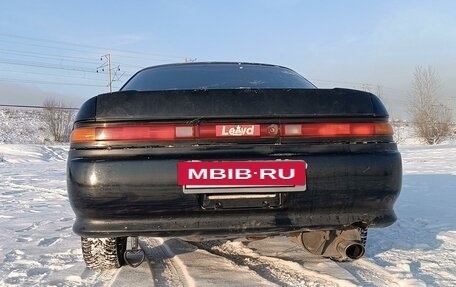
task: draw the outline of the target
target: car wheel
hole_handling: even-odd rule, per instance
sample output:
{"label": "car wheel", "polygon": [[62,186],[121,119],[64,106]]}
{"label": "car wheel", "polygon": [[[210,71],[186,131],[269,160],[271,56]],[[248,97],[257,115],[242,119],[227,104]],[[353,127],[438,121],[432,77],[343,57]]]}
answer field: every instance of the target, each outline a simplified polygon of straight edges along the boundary
{"label": "car wheel", "polygon": [[109,238],[89,238],[81,237],[81,242],[83,257],[87,267],[94,270],[103,270],[119,268],[125,264],[123,256],[126,249],[127,241],[127,237]]}

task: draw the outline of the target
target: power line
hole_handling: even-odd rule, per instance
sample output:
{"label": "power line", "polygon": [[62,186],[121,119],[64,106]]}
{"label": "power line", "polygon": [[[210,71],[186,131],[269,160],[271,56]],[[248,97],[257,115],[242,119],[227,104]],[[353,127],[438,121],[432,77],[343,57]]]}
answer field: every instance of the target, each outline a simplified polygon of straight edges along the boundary
{"label": "power line", "polygon": [[[46,39],[30,37],[22,36],[0,33],[0,36],[6,37],[13,38],[23,39],[33,41],[47,43],[52,43],[62,45],[76,46],[85,48],[105,50],[115,51],[132,54],[142,55],[146,55],[154,57],[168,58],[181,59],[185,59],[186,56],[175,55],[156,53],[148,53],[136,51],[120,49],[115,49],[104,47],[100,47],[98,46],[75,43]],[[0,40],[6,42],[24,44],[19,42]],[[64,49],[70,49],[68,48],[61,48]],[[75,50],[74,48],[69,50]],[[50,47],[48,46],[42,46],[45,47]]]}
{"label": "power line", "polygon": [[[155,61],[169,61],[164,59],[188,59],[188,57],[174,55],[155,53],[148,53],[136,51],[119,49],[114,49],[103,47],[47,39],[0,33],[0,42],[11,43],[33,47],[39,47],[60,50],[74,51],[87,53],[87,51],[102,50],[117,51],[123,54],[121,58],[141,59],[139,60],[152,59]],[[60,55],[45,53],[40,53],[35,51],[15,50],[1,48],[0,50],[6,54],[52,60],[94,65],[97,63],[92,58]],[[65,64],[65,65],[45,62],[27,61],[11,59],[0,59],[0,63],[11,65],[27,66],[40,68],[66,70],[73,72],[96,73],[95,68]],[[350,85],[361,89],[373,87],[374,88],[380,86],[375,84],[354,82],[341,82],[332,80],[318,79],[312,79],[316,82]],[[145,67],[126,63],[117,63],[123,66],[128,66],[141,69]],[[382,88],[398,91],[406,93],[406,91],[381,85]],[[116,78],[110,77],[109,82],[110,85]],[[112,68],[105,72],[108,74],[112,71],[117,71]],[[124,73],[123,76],[130,76],[134,73]],[[82,79],[95,80],[84,77],[77,77]],[[40,73],[24,72],[22,73],[38,74]],[[79,49],[73,47],[80,47]],[[111,65],[115,66],[113,62]]]}
{"label": "power line", "polygon": [[60,65],[56,64],[52,64],[40,62],[31,62],[14,60],[6,59],[0,59],[0,63],[12,65],[28,66],[35,67],[51,69],[59,69],[63,70],[74,71],[90,73],[97,73],[95,69],[86,67],[68,66]]}
{"label": "power line", "polygon": [[70,62],[81,63],[96,65],[96,61],[89,62],[89,61],[74,60],[68,59],[64,56],[61,57],[47,56],[34,55],[26,53],[21,52],[17,52],[11,51],[13,52],[6,51],[6,52],[2,49],[0,49],[0,54],[14,55],[18,56],[22,56],[34,58],[48,59],[53,60],[62,61],[62,60]]}
{"label": "power line", "polygon": [[46,73],[42,73],[26,71],[19,71],[4,69],[0,69],[0,73],[1,72],[18,73],[25,74],[42,75],[47,76],[59,77],[72,78],[83,79],[93,81],[104,81],[101,79],[90,78],[84,77],[80,77],[72,75],[53,74]]}
{"label": "power line", "polygon": [[42,45],[27,43],[20,42],[16,41],[12,41],[4,40],[0,39],[0,42],[17,44],[29,47],[29,46],[36,47],[44,48],[48,48],[56,50],[64,50],[78,52],[87,52],[87,50],[80,50],[72,48],[59,47]]}
{"label": "power line", "polygon": [[97,63],[95,62],[97,61],[92,58],[75,56],[67,55],[60,55],[43,53],[31,51],[17,50],[7,49],[3,49],[3,47],[0,51],[12,52],[25,53],[33,55],[38,55],[51,56],[61,58],[72,58],[77,59],[88,60],[94,63]]}
{"label": "power line", "polygon": [[[19,42],[15,41],[7,41],[0,39],[0,42],[12,43],[14,44],[23,45],[28,47],[30,46],[42,48],[47,48],[57,50],[63,50],[76,52],[81,53],[87,53],[88,51],[86,50],[80,50],[72,48],[60,47],[41,45],[26,43]],[[131,52],[128,54],[136,54],[136,56],[126,55],[122,55],[123,58],[128,58],[142,60],[142,61],[147,60],[157,61],[166,63],[170,61],[169,59],[162,59],[167,57],[155,56],[146,56],[149,54],[142,54],[144,56],[138,56],[141,55],[141,53],[140,52],[136,53]],[[117,51],[121,53],[129,53],[122,50],[108,49],[106,47],[105,51],[108,50],[113,51]],[[98,51],[98,52],[102,51],[101,47]],[[90,51],[88,52],[93,52],[93,50],[88,50]],[[185,59],[179,57],[180,60]]]}
{"label": "power line", "polygon": [[[98,72],[91,69],[93,68],[80,67],[65,65],[59,65],[40,62],[21,61],[15,60],[4,59],[0,59],[0,63],[3,63],[11,65],[18,65],[35,67],[51,69],[55,69],[66,70],[72,72],[92,73],[96,73]],[[76,86],[85,86],[102,87],[101,85],[89,84],[85,83],[61,82],[49,81],[37,80],[33,80],[10,78],[4,78],[0,81],[18,82],[30,84],[30,83],[67,86],[69,85]],[[89,78],[85,76],[84,77],[80,77],[73,75],[60,75],[46,73],[42,73],[27,71],[17,71],[7,70],[3,69],[2,71],[13,73],[21,73],[43,75],[55,76],[60,77],[65,77],[78,78],[87,80],[92,81],[103,81],[100,79]],[[104,74],[106,73],[98,71],[99,74]],[[121,77],[116,77],[117,82]]]}
{"label": "power line", "polygon": [[[124,58],[140,59],[153,58],[154,61],[170,61],[163,58],[174,58],[183,59],[183,56],[170,55],[155,53],[143,53],[136,51],[117,49],[108,49],[104,47],[44,39],[0,33],[0,42],[25,46],[27,48],[17,49],[11,49],[12,45],[0,48],[0,55],[5,55],[0,60],[0,64],[47,69],[65,70],[75,73],[79,72],[92,74],[97,73],[94,58],[71,56],[66,56],[61,54],[50,52],[37,52],[45,49],[59,51],[74,51],[80,53],[84,53],[91,52],[95,49],[114,50],[124,54]],[[62,82],[35,80],[26,80],[14,79],[11,77],[5,77],[0,81],[11,81],[25,83],[84,86],[97,86],[99,85]],[[67,77],[86,79],[92,81],[99,81],[99,80],[84,76],[59,75],[28,71],[10,71],[3,70],[4,72],[17,73],[21,73],[35,75]],[[124,72],[119,77],[117,74],[119,67],[116,69],[110,68],[105,71],[98,71],[98,73],[105,74],[112,72],[108,85],[112,91],[112,82],[119,80],[121,76],[131,77],[134,73]],[[122,65],[141,69],[145,67],[127,63],[122,63]],[[32,51],[27,50],[35,47],[39,47],[44,49]],[[93,65],[93,67],[87,67],[87,65]],[[114,67],[114,63],[109,63]]]}
{"label": "power line", "polygon": [[[0,107],[7,107],[24,108],[28,108],[41,109],[45,109],[50,107],[41,106],[31,105],[16,105],[0,104]],[[79,110],[79,108],[67,107],[59,107],[56,109],[65,110]]]}
{"label": "power line", "polygon": [[163,59],[150,57],[138,56],[125,55],[121,55],[122,58],[126,58],[142,60],[142,61],[146,60],[150,60],[162,62],[168,63],[169,61],[170,60],[165,60]]}
{"label": "power line", "polygon": [[320,82],[329,83],[337,85],[340,84],[352,86],[361,87],[366,87],[375,88],[380,87],[383,89],[393,90],[398,91],[403,93],[407,93],[407,91],[405,90],[394,88],[382,85],[369,83],[353,82],[338,81],[332,80],[318,79],[312,78],[308,78],[313,82]]}
{"label": "power line", "polygon": [[128,66],[133,67],[139,69],[143,69],[147,67],[148,66],[142,66],[134,65],[126,63],[118,62],[116,60],[115,64],[116,63],[123,66]]}
{"label": "power line", "polygon": [[[65,70],[74,72],[95,73],[99,73],[104,74],[103,70],[102,72],[97,72],[95,68],[76,66],[65,65],[54,63],[34,62],[30,61],[26,61],[18,59],[0,59],[0,63],[11,65],[27,66],[34,67],[50,69],[54,69]],[[130,73],[126,72],[122,75],[129,76],[133,75]]]}
{"label": "power line", "polygon": [[103,85],[87,84],[81,83],[61,82],[44,81],[36,80],[14,79],[16,78],[0,78],[0,81],[7,82],[19,82],[25,84],[30,84],[35,83],[39,84],[52,85],[57,85],[74,86],[78,86],[97,87],[106,87]]}

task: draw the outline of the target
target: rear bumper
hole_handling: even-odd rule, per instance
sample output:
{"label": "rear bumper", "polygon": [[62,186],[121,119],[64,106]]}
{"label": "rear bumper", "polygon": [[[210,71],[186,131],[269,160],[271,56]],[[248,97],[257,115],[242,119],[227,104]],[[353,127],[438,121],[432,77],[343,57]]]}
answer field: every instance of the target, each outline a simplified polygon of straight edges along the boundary
{"label": "rear bumper", "polygon": [[[67,178],[69,198],[77,219],[74,225],[74,231],[81,236],[94,237],[144,235],[157,236],[172,236],[231,237],[254,235],[282,234],[302,230],[337,229],[356,224],[378,227],[391,225],[396,219],[393,206],[400,192],[402,175],[401,158],[395,144],[330,144],[326,145],[300,145],[233,147],[218,149],[209,147],[106,150],[71,150],[69,154]],[[202,195],[184,194],[181,186],[177,186],[177,162],[184,160],[228,160],[268,160],[279,159],[304,160],[308,163],[306,191],[280,194],[280,206],[270,208],[202,209]]]}

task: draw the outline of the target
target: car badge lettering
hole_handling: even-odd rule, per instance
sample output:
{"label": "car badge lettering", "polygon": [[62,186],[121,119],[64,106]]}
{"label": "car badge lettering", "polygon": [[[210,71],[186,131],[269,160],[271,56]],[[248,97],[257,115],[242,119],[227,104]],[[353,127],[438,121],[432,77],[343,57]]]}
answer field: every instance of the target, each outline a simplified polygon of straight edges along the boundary
{"label": "car badge lettering", "polygon": [[244,127],[244,128],[239,125],[235,126],[237,127],[228,128],[225,126],[222,127],[222,135],[226,136],[231,135],[229,136],[234,136],[253,135],[254,133],[254,127],[253,125],[247,128],[248,127]]}
{"label": "car badge lettering", "polygon": [[225,136],[223,137],[232,136],[238,137],[245,136],[259,136],[260,134],[260,126],[258,125],[221,125],[216,127],[216,130],[217,136]]}

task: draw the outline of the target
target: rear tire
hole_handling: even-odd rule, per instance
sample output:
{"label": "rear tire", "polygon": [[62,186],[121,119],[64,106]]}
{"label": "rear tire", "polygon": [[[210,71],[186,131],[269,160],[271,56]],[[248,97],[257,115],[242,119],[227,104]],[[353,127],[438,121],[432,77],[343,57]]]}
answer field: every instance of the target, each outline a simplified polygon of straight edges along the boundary
{"label": "rear tire", "polygon": [[119,268],[125,264],[124,258],[123,256],[126,249],[127,243],[127,237],[109,238],[89,238],[81,237],[81,242],[83,257],[87,267],[93,270],[99,271],[103,270]]}

